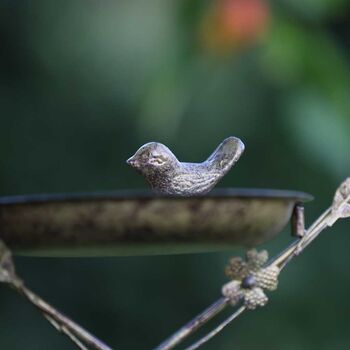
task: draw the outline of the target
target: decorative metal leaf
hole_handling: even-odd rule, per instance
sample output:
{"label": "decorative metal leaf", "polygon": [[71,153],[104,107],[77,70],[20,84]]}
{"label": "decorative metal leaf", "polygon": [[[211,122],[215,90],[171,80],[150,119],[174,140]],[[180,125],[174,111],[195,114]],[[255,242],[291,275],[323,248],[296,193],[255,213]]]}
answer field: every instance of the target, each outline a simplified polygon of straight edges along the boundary
{"label": "decorative metal leaf", "polygon": [[342,183],[336,192],[334,198],[332,208],[332,212],[333,216],[336,216],[340,218],[345,218],[350,217],[350,177],[349,177]]}

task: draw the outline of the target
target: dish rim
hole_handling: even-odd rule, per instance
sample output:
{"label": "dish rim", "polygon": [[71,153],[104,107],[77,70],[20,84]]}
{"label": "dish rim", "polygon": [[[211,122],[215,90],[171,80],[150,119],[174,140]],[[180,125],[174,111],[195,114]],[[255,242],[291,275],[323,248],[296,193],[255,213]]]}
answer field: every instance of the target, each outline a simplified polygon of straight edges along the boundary
{"label": "dish rim", "polygon": [[242,198],[259,199],[263,198],[292,200],[303,203],[313,200],[313,196],[305,192],[290,190],[252,188],[217,188],[206,194],[186,197],[180,196],[157,194],[150,190],[136,189],[128,189],[111,191],[63,193],[41,194],[6,196],[0,197],[0,207],[3,206],[19,204],[55,203],[70,202],[82,202],[110,200],[137,200],[168,199],[185,201],[192,199],[209,198],[213,199],[236,198]]}

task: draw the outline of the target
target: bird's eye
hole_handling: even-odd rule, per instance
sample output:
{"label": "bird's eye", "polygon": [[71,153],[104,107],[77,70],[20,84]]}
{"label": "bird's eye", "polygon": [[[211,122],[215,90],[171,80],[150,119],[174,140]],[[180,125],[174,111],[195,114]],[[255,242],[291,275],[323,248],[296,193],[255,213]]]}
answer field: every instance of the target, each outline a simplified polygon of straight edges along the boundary
{"label": "bird's eye", "polygon": [[149,160],[150,163],[154,165],[163,165],[165,163],[165,159],[163,157],[159,156],[151,156]]}

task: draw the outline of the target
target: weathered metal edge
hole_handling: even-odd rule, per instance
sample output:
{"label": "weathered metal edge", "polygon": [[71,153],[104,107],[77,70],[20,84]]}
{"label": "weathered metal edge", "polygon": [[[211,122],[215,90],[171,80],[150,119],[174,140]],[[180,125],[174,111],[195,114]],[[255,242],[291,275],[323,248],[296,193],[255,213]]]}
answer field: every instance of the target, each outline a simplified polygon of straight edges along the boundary
{"label": "weathered metal edge", "polygon": [[[62,193],[52,194],[44,194],[22,195],[8,196],[0,197],[0,206],[4,205],[19,204],[25,204],[51,202],[64,202],[98,200],[114,200],[133,199],[137,200],[159,198],[169,198],[177,200],[185,200],[190,197],[175,196],[156,194],[149,190],[131,189],[127,189],[127,190],[92,192]],[[292,199],[301,202],[307,202],[313,200],[313,196],[304,192],[290,190],[268,189],[242,188],[218,188],[205,195],[198,195],[189,198],[229,198],[233,197],[238,198],[275,198]]]}

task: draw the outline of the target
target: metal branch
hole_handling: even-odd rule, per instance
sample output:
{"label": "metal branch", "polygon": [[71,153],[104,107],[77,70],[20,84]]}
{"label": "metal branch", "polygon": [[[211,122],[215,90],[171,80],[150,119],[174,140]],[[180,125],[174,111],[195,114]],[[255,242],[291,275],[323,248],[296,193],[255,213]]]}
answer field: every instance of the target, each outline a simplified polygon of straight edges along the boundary
{"label": "metal branch", "polygon": [[202,338],[189,347],[184,350],[193,350],[197,349],[201,346],[203,345],[220,332],[233,321],[237,318],[246,310],[246,306],[242,306],[239,308],[230,316],[218,326],[217,327]]}
{"label": "metal branch", "polygon": [[56,330],[68,336],[76,345],[80,350],[88,350],[88,348],[76,337],[69,331],[63,326],[62,326],[49,316],[44,314],[44,317],[53,325]]}
{"label": "metal branch", "polygon": [[160,350],[171,349],[181,342],[191,334],[201,327],[223,310],[224,310],[229,303],[230,302],[229,298],[222,297],[206,309],[200,314],[193,319],[167,339],[156,348],[153,350]]}
{"label": "metal branch", "polygon": [[105,344],[83,328],[63,314],[26,287],[23,281],[17,276],[11,254],[3,242],[0,239],[0,281],[7,284],[15,290],[37,308],[50,323],[59,331],[67,336],[80,350],[87,350],[87,346],[92,349],[97,350],[112,350],[112,348]]}

